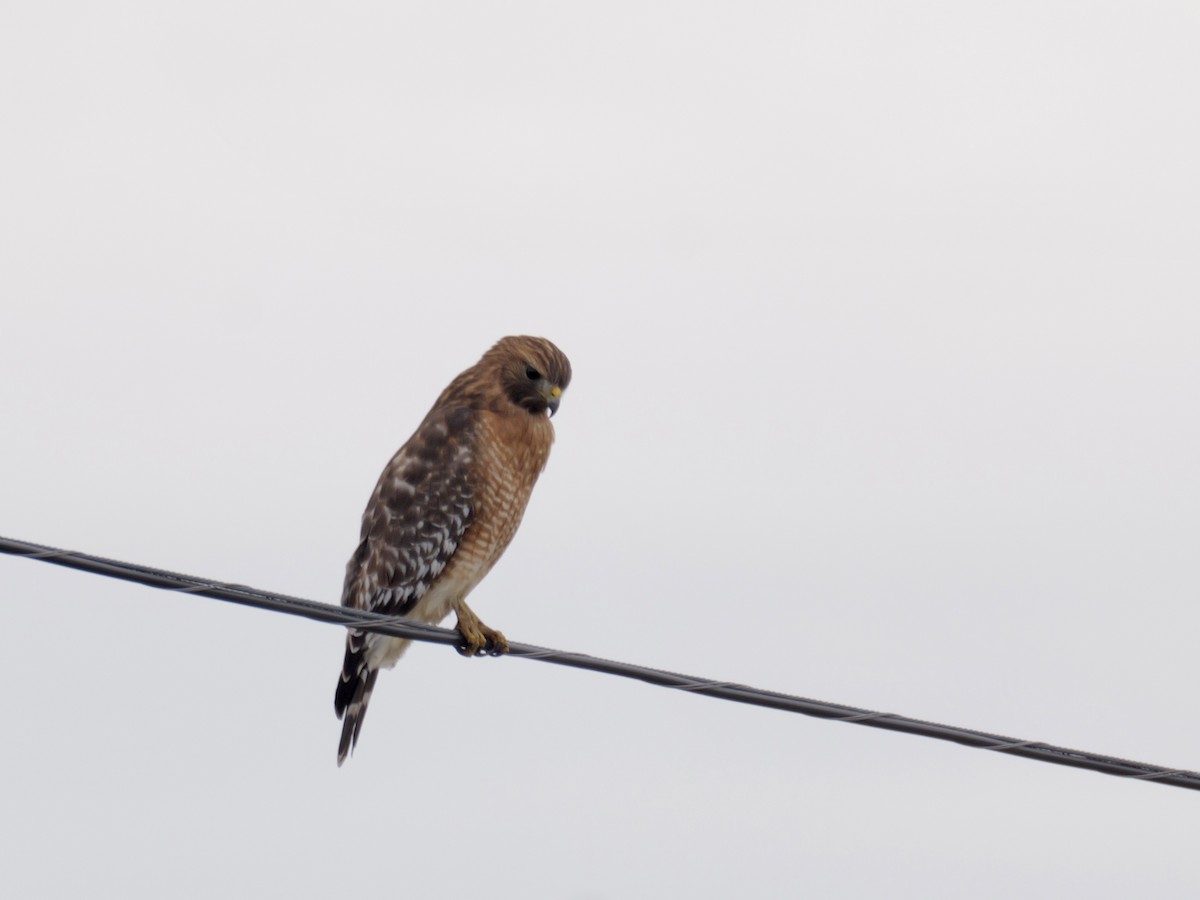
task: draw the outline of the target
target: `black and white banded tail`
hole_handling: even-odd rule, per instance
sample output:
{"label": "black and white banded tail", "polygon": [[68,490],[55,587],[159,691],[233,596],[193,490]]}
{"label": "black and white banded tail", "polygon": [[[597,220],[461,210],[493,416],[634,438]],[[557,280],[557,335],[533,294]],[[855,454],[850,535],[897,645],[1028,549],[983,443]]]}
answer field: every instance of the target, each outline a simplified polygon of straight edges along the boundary
{"label": "black and white banded tail", "polygon": [[370,666],[367,659],[367,634],[350,630],[348,634],[347,645],[341,675],[335,694],[335,710],[337,717],[343,721],[342,732],[339,744],[337,762],[340,767],[356,744],[379,670]]}

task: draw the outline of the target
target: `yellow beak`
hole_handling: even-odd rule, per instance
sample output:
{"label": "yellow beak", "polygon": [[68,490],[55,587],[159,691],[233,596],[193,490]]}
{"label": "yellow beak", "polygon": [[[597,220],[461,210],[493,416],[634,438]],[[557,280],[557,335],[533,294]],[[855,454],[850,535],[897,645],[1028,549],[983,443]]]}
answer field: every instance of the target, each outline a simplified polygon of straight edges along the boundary
{"label": "yellow beak", "polygon": [[562,388],[556,385],[550,385],[547,381],[543,380],[539,386],[539,392],[547,402],[547,406],[552,417],[558,409],[562,392]]}

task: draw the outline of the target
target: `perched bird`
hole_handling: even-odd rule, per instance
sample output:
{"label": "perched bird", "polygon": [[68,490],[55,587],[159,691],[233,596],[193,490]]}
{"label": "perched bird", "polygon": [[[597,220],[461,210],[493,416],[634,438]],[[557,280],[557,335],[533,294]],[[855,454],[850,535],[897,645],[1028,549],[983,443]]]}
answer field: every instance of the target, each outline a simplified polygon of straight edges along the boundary
{"label": "perched bird", "polygon": [[[513,336],[502,338],[473,366],[451,381],[415,432],[386,465],[363,514],[360,541],[348,563],[341,605],[436,624],[454,610],[464,655],[501,654],[509,649],[503,634],[486,626],[466,604],[466,597],[499,559],[518,528],[535,482],[546,463],[555,432],[550,421],[571,378],[570,360],[552,343],[544,338]],[[356,743],[380,667],[393,668],[411,641],[353,630],[348,632],[344,662],[335,697],[335,711],[343,723],[338,752],[339,767]]]}

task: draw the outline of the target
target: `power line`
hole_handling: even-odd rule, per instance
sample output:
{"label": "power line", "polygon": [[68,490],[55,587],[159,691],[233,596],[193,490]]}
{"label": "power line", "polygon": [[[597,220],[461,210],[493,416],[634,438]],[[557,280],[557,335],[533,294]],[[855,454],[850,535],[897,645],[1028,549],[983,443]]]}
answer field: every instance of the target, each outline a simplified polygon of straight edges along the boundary
{"label": "power line", "polygon": [[[899,714],[878,712],[720,681],[711,680],[569,652],[511,642],[509,655],[620,676],[715,698],[938,739],[1035,760],[1200,791],[1200,773],[1137,762],[1104,755],[914,719]],[[458,632],[405,620],[227,583],[217,582],[152,568],[0,537],[0,552],[181,593],[193,594],[391,636],[455,646],[462,642]]]}

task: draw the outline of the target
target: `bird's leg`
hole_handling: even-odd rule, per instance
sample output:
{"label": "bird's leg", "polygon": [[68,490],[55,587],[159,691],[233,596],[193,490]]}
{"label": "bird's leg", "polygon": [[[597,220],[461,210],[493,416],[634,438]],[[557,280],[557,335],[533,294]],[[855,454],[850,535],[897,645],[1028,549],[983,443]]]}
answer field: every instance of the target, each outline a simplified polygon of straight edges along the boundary
{"label": "bird's leg", "polygon": [[455,647],[461,654],[467,656],[475,656],[487,654],[497,656],[508,652],[508,642],[502,633],[487,626],[478,617],[465,603],[460,601],[455,608],[457,619],[457,628],[463,639],[463,645]]}

